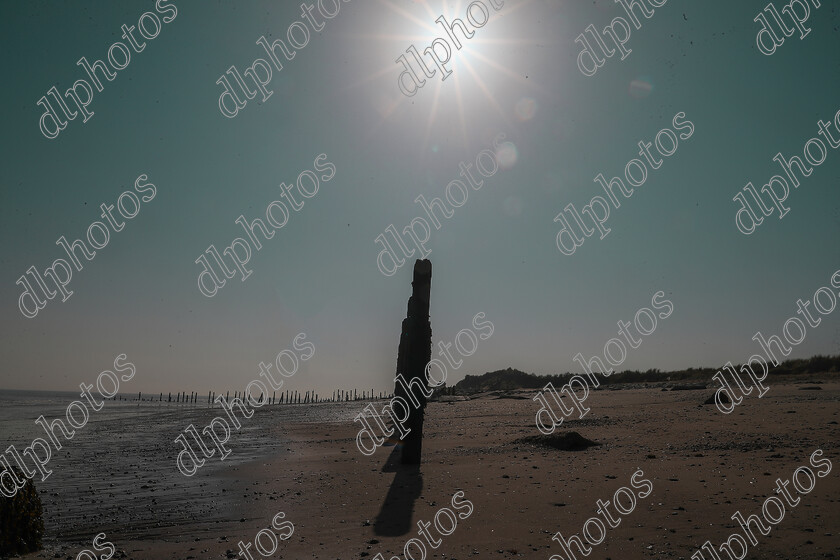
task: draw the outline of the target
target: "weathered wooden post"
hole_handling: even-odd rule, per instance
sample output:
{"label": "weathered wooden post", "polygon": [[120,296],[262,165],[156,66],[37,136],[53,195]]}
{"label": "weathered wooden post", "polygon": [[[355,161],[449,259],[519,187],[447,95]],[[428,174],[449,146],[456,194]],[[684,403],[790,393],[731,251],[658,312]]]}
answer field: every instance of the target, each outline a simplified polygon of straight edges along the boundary
{"label": "weathered wooden post", "polygon": [[[402,374],[410,388],[416,381],[422,386],[427,387],[425,369],[431,358],[431,327],[429,317],[430,291],[432,268],[430,261],[417,259],[413,270],[412,295],[408,300],[407,315],[403,322],[397,362],[397,375]],[[425,395],[421,392],[413,397],[406,394],[402,386],[395,384],[395,396],[401,396],[408,404],[410,411],[406,427],[411,430],[403,442],[401,463],[416,465],[421,463],[424,412],[426,401]],[[419,399],[420,406],[415,408],[412,404],[413,399]]]}

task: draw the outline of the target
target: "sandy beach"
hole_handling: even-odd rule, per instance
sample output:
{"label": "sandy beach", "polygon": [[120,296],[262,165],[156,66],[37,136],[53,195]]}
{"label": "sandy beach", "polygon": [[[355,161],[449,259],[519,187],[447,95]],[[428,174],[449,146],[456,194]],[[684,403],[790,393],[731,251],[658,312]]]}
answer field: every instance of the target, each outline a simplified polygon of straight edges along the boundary
{"label": "sandy beach", "polygon": [[840,560],[840,0],[689,1],[643,0],[156,0],[4,1],[0,25],[8,86],[2,89],[2,191],[0,203],[0,559],[56,560],[584,560]]}
{"label": "sandy beach", "polygon": [[[294,535],[282,542],[272,557],[334,559],[403,556],[403,545],[418,534],[417,520],[429,521],[460,489],[475,509],[427,558],[545,558],[562,553],[552,534],[580,534],[586,520],[596,515],[597,499],[609,500],[640,468],[654,488],[592,551],[593,558],[689,558],[707,539],[717,545],[739,528],[730,517],[738,510],[746,517],[759,511],[778,478],[789,479],[798,467],[808,465],[811,453],[820,448],[835,466],[779,523],[750,550],[748,558],[831,558],[840,547],[838,461],[840,457],[840,382],[827,376],[822,380],[774,381],[764,398],[748,398],[730,415],[720,414],[713,405],[701,405],[711,390],[663,390],[663,384],[593,392],[586,403],[593,409],[583,420],[567,421],[557,432],[572,430],[602,445],[568,452],[518,441],[538,433],[532,419],[537,406],[531,400],[485,394],[468,401],[428,404],[426,419],[423,463],[419,469],[400,466],[388,445],[367,458],[356,449],[353,415],[363,408],[364,402],[261,409],[247,424],[250,428],[233,439],[235,452],[224,462],[212,461],[193,478],[182,477],[170,462],[143,455],[152,450],[165,456],[166,439],[140,425],[159,446],[147,448],[137,439],[131,441],[142,476],[93,478],[71,489],[64,470],[39,486],[45,505],[48,538],[44,550],[28,558],[73,557],[101,531],[129,558],[221,558],[238,556],[238,541],[249,542],[280,511],[294,524]],[[61,494],[52,497],[48,484],[61,485]],[[196,419],[210,410],[195,410]]]}

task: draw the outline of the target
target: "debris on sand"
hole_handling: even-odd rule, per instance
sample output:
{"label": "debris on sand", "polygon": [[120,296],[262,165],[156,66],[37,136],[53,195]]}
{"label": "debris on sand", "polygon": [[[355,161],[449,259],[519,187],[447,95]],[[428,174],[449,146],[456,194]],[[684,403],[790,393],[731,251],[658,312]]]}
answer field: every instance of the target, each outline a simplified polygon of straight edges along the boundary
{"label": "debris on sand", "polygon": [[503,399],[526,400],[530,400],[529,396],[520,395],[512,393],[496,393],[496,400]]}
{"label": "debris on sand", "polygon": [[698,384],[676,384],[671,387],[671,391],[684,391],[699,390],[703,390],[707,388],[706,383],[700,383]]}

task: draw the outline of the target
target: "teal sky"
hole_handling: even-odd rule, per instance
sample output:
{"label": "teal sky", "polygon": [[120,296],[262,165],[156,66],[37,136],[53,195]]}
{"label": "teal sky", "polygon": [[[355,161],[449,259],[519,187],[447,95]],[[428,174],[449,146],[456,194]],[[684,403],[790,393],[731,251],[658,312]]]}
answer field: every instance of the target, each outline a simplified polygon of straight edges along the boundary
{"label": "teal sky", "polygon": [[[789,194],[785,219],[772,214],[750,237],[737,232],[733,197],[749,180],[759,187],[782,170],[771,160],[776,153],[802,156],[803,144],[840,110],[837,7],[827,2],[812,12],[807,38],[791,37],[770,57],[756,51],[754,18],[768,1],[669,1],[632,33],[627,59],[611,58],[590,78],[578,71],[575,37],[591,24],[601,28],[625,11],[611,1],[508,1],[454,56],[453,75],[443,82],[434,75],[414,97],[406,98],[397,90],[398,58],[412,43],[422,50],[444,32],[433,22],[440,14],[464,18],[465,2],[352,0],[272,79],[266,103],[253,100],[232,120],[219,113],[217,80],[233,63],[242,71],[265,52],[255,43],[262,34],[273,41],[300,17],[300,2],[207,2],[175,0],[178,15],[93,98],[89,122],[77,118],[53,141],[40,133],[38,100],[53,85],[64,91],[85,74],[75,61],[105,59],[109,46],[155,4],[153,0],[4,3],[0,20],[6,81],[2,96],[2,194],[0,198],[0,347],[2,388],[72,390],[111,365],[115,356],[124,352],[139,370],[124,391],[240,390],[301,331],[315,344],[316,352],[286,387],[329,394],[335,388],[391,388],[401,324],[410,292],[411,265],[386,278],[377,270],[375,239],[390,223],[401,229],[422,212],[415,197],[442,197],[462,161],[471,162],[501,132],[517,147],[516,164],[495,174],[431,236],[433,338],[449,342],[482,311],[496,332],[447,381],[510,366],[539,374],[578,370],[573,355],[593,356],[660,289],[676,308],[620,367],[668,369],[742,361],[758,350],[753,333],[779,334],[786,319],[840,268],[840,150],[829,150],[826,161]],[[570,257],[556,250],[554,218],[569,202],[580,208],[601,191],[593,177],[620,175],[642,140],[650,141],[679,111],[695,124],[696,132],[617,209],[612,208],[606,239],[590,238]],[[82,238],[103,203],[114,204],[142,173],[157,187],[157,195],[72,278],[68,301],[52,300],[31,320],[19,313],[17,280],[32,264],[41,271],[65,253],[55,240]],[[251,278],[231,281],[212,299],[197,290],[198,258],[211,243],[222,249],[244,233],[235,219],[263,217],[266,206],[323,152],[337,172],[250,260]],[[840,308],[809,333],[791,356],[840,352]],[[535,101],[534,117],[523,120],[514,109],[523,98]]]}

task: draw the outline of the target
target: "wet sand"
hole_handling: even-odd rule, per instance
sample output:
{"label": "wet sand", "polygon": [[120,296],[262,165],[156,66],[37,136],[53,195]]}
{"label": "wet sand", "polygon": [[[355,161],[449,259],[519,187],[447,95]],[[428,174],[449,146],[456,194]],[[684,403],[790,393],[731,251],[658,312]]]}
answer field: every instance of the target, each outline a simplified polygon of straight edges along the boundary
{"label": "wet sand", "polygon": [[[764,498],[774,494],[775,478],[789,479],[819,447],[834,467],[781,521],[749,551],[747,558],[831,558],[840,551],[840,385],[835,374],[821,377],[820,390],[799,390],[816,379],[773,380],[765,397],[748,396],[729,416],[718,412],[714,405],[700,406],[711,390],[662,391],[661,386],[592,392],[585,404],[593,410],[582,420],[566,421],[558,431],[573,430],[603,445],[576,452],[539,447],[516,441],[535,434],[535,402],[486,395],[465,402],[429,403],[426,415],[423,465],[418,469],[403,468],[391,457],[394,447],[383,447],[368,458],[356,450],[353,417],[366,403],[265,408],[246,423],[251,426],[247,442],[231,438],[234,453],[223,463],[213,459],[191,480],[176,473],[170,456],[162,463],[144,454],[172,451],[169,443],[185,425],[180,417],[161,435],[153,415],[136,431],[147,439],[126,441],[119,453],[136,453],[136,467],[143,475],[111,473],[86,496],[83,481],[69,494],[67,475],[58,474],[39,486],[47,511],[80,512],[57,535],[55,517],[47,514],[48,538],[45,550],[28,557],[74,557],[101,530],[128,558],[237,558],[238,540],[251,541],[281,510],[296,527],[293,536],[280,544],[273,558],[347,559],[402,556],[403,545],[417,534],[417,520],[429,521],[461,489],[475,509],[427,558],[547,558],[563,552],[550,536],[580,534],[586,520],[596,515],[596,499],[608,500],[640,468],[654,488],[591,553],[594,558],[689,558],[708,539],[716,546],[741,529],[730,517],[738,510],[746,516],[760,512]],[[92,514],[93,509],[125,511],[110,518]],[[91,477],[102,476],[99,463],[90,465]],[[251,452],[261,457],[247,461]]]}

